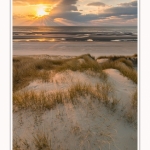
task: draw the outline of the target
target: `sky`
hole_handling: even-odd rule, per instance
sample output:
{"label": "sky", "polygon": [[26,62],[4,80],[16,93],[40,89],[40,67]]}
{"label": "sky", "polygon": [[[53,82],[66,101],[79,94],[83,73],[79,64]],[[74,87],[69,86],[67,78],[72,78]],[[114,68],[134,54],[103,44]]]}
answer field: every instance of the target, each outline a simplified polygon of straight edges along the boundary
{"label": "sky", "polygon": [[137,26],[137,0],[13,0],[12,5],[13,3],[13,13],[12,11],[13,19],[13,26]]}

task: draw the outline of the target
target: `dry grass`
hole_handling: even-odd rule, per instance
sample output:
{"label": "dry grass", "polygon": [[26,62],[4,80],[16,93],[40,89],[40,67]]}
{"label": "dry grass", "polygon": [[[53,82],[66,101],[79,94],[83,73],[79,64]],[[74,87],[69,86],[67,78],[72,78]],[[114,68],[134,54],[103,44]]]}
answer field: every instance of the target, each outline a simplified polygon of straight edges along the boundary
{"label": "dry grass", "polygon": [[137,54],[135,54],[131,56],[118,55],[118,56],[113,55],[111,56],[100,56],[96,58],[98,59],[107,58],[108,59],[114,61],[121,58],[130,59],[137,57]]}
{"label": "dry grass", "polygon": [[[49,81],[50,77],[50,72],[52,71],[57,72],[66,71],[64,70],[81,71],[90,70],[99,73],[101,78],[104,79],[108,78],[107,77],[105,73],[103,73],[100,67],[96,61],[89,55],[84,55],[79,57],[71,59],[52,60],[48,59],[36,59],[29,57],[14,57],[13,60],[13,90],[14,92],[28,85],[30,81],[32,81],[36,79],[41,79],[46,82]],[[84,63],[80,63],[77,59],[81,58],[85,60],[85,62]]]}
{"label": "dry grass", "polygon": [[117,63],[122,62],[123,63],[128,67],[132,69],[133,69],[133,64],[131,60],[128,60],[124,58],[121,58],[115,61],[119,62]]}
{"label": "dry grass", "polygon": [[104,71],[104,69],[108,69],[111,68],[119,70],[122,74],[130,79],[135,83],[137,84],[137,72],[133,69],[124,64],[124,63],[116,61],[112,62],[114,61],[110,61],[108,62],[104,62],[104,63],[100,65]]}
{"label": "dry grass", "polygon": [[13,139],[13,150],[21,150],[21,148],[20,143],[18,139]]}
{"label": "dry grass", "polygon": [[[34,150],[52,150],[51,145],[51,140],[49,134],[43,131],[37,131],[37,132],[33,134],[32,140],[33,141],[29,143],[28,139],[23,139],[16,137],[13,139],[13,150],[32,150],[34,147]],[[32,146],[31,144],[32,142]]]}
{"label": "dry grass", "polygon": [[31,145],[29,143],[27,139],[16,138],[14,139],[13,140],[13,150],[31,150]]}
{"label": "dry grass", "polygon": [[135,54],[131,56],[101,56],[96,59],[103,59],[104,58],[110,60],[108,61],[113,61],[114,62],[115,61],[122,62],[126,65],[131,68],[133,68],[133,66],[137,66],[137,58],[138,60],[137,56],[138,58],[137,54]]}
{"label": "dry grass", "polygon": [[133,93],[132,97],[132,101],[131,101],[133,109],[137,109],[137,90]]}
{"label": "dry grass", "polygon": [[135,54],[132,56],[137,57],[138,57],[138,54]]}
{"label": "dry grass", "polygon": [[33,91],[29,91],[31,92],[18,92],[13,94],[13,104],[15,109],[17,107],[18,110],[22,109],[27,109],[29,108],[33,110],[40,110],[51,109],[55,107],[57,103],[62,103],[65,98],[65,94],[62,92],[56,92],[51,94],[47,94],[44,92],[37,93]]}
{"label": "dry grass", "polygon": [[135,83],[137,83],[137,73],[134,69],[134,66],[137,66],[137,54],[132,55],[134,56],[101,56],[96,59],[108,58],[106,59],[108,59],[108,61],[101,64],[100,65],[102,69],[102,70],[111,68],[119,70],[122,74],[130,79]]}
{"label": "dry grass", "polygon": [[128,108],[124,115],[124,116],[129,123],[134,123],[136,126],[137,120],[137,88],[136,90],[132,95],[131,104],[130,108]]}
{"label": "dry grass", "polygon": [[[100,76],[102,79],[106,79],[107,77],[105,73],[103,73],[101,68],[97,62],[92,56],[87,55],[83,55],[74,59],[70,60],[58,67],[57,67],[56,71],[58,72],[68,70],[76,71],[80,71],[82,72],[86,70],[89,70],[100,74]],[[84,62],[80,63],[79,63],[78,59],[84,59]]]}
{"label": "dry grass", "polygon": [[50,71],[56,68],[56,66],[58,66],[68,60],[59,60],[41,59],[36,59],[28,57],[16,57],[14,58],[13,59],[13,91],[19,90],[20,89],[28,85],[29,82],[35,79],[44,79],[42,80],[47,81],[49,77],[49,71]]}
{"label": "dry grass", "polygon": [[127,111],[129,112],[125,112],[124,117],[128,123],[133,123],[134,121],[133,116],[133,112],[131,111]]}
{"label": "dry grass", "polygon": [[137,111],[131,109],[129,110],[126,112],[125,112],[124,116],[128,123],[135,124],[136,126],[137,122]]}
{"label": "dry grass", "polygon": [[112,109],[117,105],[119,101],[115,99],[113,93],[112,88],[109,83],[98,84],[94,87],[93,88],[90,84],[86,84],[76,83],[76,84],[71,86],[68,90],[69,91],[58,91],[53,93],[49,93],[41,92],[37,93],[33,91],[25,92],[15,92],[13,95],[13,101],[14,111],[25,109],[40,110],[49,110],[53,108],[58,104],[62,104],[70,102],[74,104],[76,104],[78,101],[79,103],[78,98],[80,97],[84,97],[89,95],[91,98],[92,99],[96,99],[103,103],[106,106]]}
{"label": "dry grass", "polygon": [[[98,127],[96,133],[97,131],[97,133],[93,135],[98,137],[97,138],[96,140],[93,136],[92,128],[85,129],[81,127],[78,123],[75,124],[70,126],[70,128],[67,128],[68,130],[64,132],[69,132],[69,133],[66,140],[65,141],[65,137],[63,142],[57,140],[60,135],[59,134],[59,133],[56,135],[55,136],[49,132],[45,133],[46,132],[37,131],[31,134],[30,139],[17,138],[16,140],[16,136],[14,139],[15,143],[13,143],[13,150],[56,150],[66,150],[66,146],[69,149],[73,150],[76,149],[94,149],[92,148],[101,149],[108,149],[109,144],[115,143],[114,142],[114,138],[115,134],[112,131],[112,124],[110,124],[107,126],[103,125]],[[68,144],[67,142],[70,137],[74,143],[75,141],[76,145],[75,147],[72,147],[70,141]],[[87,148],[87,141],[89,146]],[[55,131],[58,128],[54,128]],[[95,146],[92,145],[94,144]],[[92,139],[93,137],[93,141]]]}
{"label": "dry grass", "polygon": [[51,145],[51,141],[49,137],[49,136],[48,132],[47,134],[43,132],[39,132],[39,130],[34,137],[33,143],[34,143],[36,149],[39,150],[52,150]]}

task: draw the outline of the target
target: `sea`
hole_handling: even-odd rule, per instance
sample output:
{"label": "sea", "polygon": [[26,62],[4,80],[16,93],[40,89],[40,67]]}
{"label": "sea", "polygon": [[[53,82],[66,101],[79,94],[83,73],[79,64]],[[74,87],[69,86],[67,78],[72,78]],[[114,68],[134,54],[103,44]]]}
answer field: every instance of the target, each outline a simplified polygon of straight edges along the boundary
{"label": "sea", "polygon": [[57,26],[53,27],[47,26],[14,26],[13,29],[13,41],[16,42],[33,42],[37,41],[42,42],[53,42],[58,41],[56,42],[67,41],[83,41],[87,42],[96,41],[137,41],[137,27],[133,26],[106,26],[108,27],[100,26],[101,27],[93,26]]}
{"label": "sea", "polygon": [[132,55],[137,53],[137,42],[138,36],[137,31],[137,27],[133,26],[109,26],[105,27],[91,26],[57,26],[53,27],[49,26],[13,26],[13,55],[44,55],[42,54],[51,55],[64,55],[73,56],[85,54],[90,54],[96,57],[102,55]]}

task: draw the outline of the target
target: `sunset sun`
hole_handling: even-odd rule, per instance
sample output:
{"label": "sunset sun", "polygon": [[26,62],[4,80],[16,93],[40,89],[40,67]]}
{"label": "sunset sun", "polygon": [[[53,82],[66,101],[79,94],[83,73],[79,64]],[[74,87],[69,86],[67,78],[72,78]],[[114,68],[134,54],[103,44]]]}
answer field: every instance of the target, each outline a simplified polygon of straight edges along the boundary
{"label": "sunset sun", "polygon": [[37,8],[37,12],[36,13],[38,14],[35,14],[39,17],[42,17],[49,14],[48,13],[47,11],[46,13],[46,7],[44,6],[40,6]]}

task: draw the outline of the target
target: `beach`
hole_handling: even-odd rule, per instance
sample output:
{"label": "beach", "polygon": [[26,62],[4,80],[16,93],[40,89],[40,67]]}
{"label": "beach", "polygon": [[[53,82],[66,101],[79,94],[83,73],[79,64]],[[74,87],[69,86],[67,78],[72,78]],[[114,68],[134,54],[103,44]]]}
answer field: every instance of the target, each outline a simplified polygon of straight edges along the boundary
{"label": "beach", "polygon": [[13,55],[38,55],[42,54],[53,55],[60,55],[73,56],[77,56],[88,53],[96,57],[100,56],[101,55],[108,55],[106,56],[113,55],[132,55],[136,53],[137,53],[137,42],[14,42],[13,45]]}

